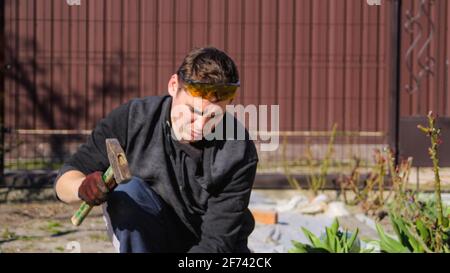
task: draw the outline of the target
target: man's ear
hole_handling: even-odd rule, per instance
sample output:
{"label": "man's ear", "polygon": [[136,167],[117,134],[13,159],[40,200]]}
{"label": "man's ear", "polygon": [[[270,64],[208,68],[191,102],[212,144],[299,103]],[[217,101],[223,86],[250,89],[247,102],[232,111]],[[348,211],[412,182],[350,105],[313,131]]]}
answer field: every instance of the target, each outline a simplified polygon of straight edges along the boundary
{"label": "man's ear", "polygon": [[177,74],[173,74],[169,80],[168,85],[168,92],[172,97],[176,97],[176,96],[178,89],[178,79]]}

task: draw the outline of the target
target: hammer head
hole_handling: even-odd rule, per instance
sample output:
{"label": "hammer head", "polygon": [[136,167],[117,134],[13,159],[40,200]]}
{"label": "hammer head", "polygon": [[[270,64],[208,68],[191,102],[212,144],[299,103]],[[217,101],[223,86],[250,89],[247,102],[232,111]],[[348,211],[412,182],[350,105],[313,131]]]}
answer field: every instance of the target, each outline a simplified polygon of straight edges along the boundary
{"label": "hammer head", "polygon": [[125,153],[120,145],[119,141],[114,138],[106,139],[106,146],[107,154],[111,168],[112,168],[114,177],[117,184],[119,184],[132,178],[129,168],[127,159],[126,158]]}

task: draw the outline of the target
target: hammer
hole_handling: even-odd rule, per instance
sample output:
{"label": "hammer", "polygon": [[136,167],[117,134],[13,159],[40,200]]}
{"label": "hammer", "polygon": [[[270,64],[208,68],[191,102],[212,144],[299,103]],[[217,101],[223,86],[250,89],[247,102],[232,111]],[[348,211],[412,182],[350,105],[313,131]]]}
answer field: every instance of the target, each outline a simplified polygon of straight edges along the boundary
{"label": "hammer", "polygon": [[[126,157],[124,152],[118,140],[114,138],[110,138],[105,140],[106,144],[107,154],[110,165],[106,172],[102,175],[102,179],[104,183],[108,185],[115,182],[119,184],[128,180],[131,179],[131,175]],[[89,213],[93,207],[89,205],[85,202],[83,202],[75,213],[71,219],[72,225],[78,226],[82,223],[85,218]]]}

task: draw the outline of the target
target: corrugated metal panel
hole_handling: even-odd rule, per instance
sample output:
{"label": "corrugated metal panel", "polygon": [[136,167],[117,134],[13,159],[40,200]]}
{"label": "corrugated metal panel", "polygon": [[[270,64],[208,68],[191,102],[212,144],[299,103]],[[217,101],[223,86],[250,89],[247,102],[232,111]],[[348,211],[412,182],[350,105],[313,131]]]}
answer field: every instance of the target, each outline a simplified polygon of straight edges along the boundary
{"label": "corrugated metal panel", "polygon": [[[389,41],[391,21],[390,12],[392,1],[382,1],[382,6],[370,6],[361,0],[224,0],[111,0],[81,1],[81,6],[68,6],[64,0],[6,0],[6,8],[7,62],[13,65],[6,79],[6,127],[17,129],[92,129],[97,121],[118,105],[134,97],[166,93],[168,79],[174,72],[187,52],[194,47],[212,45],[226,50],[235,60],[239,67],[242,85],[237,103],[250,104],[280,104],[280,130],[288,131],[328,130],[337,122],[340,130],[388,132],[388,92],[391,79],[388,68],[391,50]],[[448,59],[448,17],[450,6],[447,1],[436,1],[431,15],[436,24],[437,40],[432,41],[429,53],[437,56],[437,76],[424,81],[424,90],[418,94],[410,95],[402,91],[401,116],[427,113],[428,109],[437,109],[441,113],[449,115],[450,100],[444,80],[449,74],[444,62]],[[402,60],[413,38],[404,31],[402,35]],[[418,11],[418,0],[404,0],[404,10]],[[402,61],[402,85],[406,84],[410,78]],[[418,72],[418,64],[414,62],[414,71]],[[419,48],[415,48],[413,56],[417,56]],[[421,23],[426,23],[426,18],[420,18]]]}
{"label": "corrugated metal panel", "polygon": [[386,130],[386,116],[378,113],[385,111],[386,85],[389,79],[385,72],[387,48],[385,42],[388,4],[378,7],[369,7],[364,1],[354,0],[343,1],[313,0],[294,1],[264,0],[241,1],[237,0],[219,1],[198,0],[144,1],[140,0],[82,1],[80,6],[69,6],[63,1],[49,0],[37,1],[7,1],[8,27],[16,37],[7,42],[19,55],[19,62],[27,66],[26,60],[36,59],[36,65],[31,84],[36,91],[27,90],[21,84],[16,87],[18,94],[36,92],[35,101],[20,95],[16,104],[32,109],[44,101],[43,109],[35,109],[27,115],[19,115],[15,128],[91,129],[96,121],[121,103],[133,97],[165,93],[168,78],[175,70],[186,53],[194,46],[213,45],[227,50],[239,65],[243,84],[238,102],[246,104],[279,104],[281,111],[281,130],[327,130],[336,122],[345,130]]}

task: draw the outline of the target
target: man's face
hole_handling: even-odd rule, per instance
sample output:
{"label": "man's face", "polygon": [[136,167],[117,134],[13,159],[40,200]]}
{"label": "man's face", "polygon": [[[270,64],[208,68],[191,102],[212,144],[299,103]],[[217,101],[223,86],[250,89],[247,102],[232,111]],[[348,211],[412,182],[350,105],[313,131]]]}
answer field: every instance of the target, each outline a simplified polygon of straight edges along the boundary
{"label": "man's face", "polygon": [[185,89],[181,81],[179,81],[177,76],[175,73],[171,78],[168,85],[169,93],[172,97],[171,121],[173,130],[177,139],[183,142],[192,142],[200,140],[206,135],[210,133],[213,129],[222,119],[225,112],[225,106],[231,103],[232,99],[221,101],[211,101],[204,99],[201,97],[195,97],[189,94]]}

